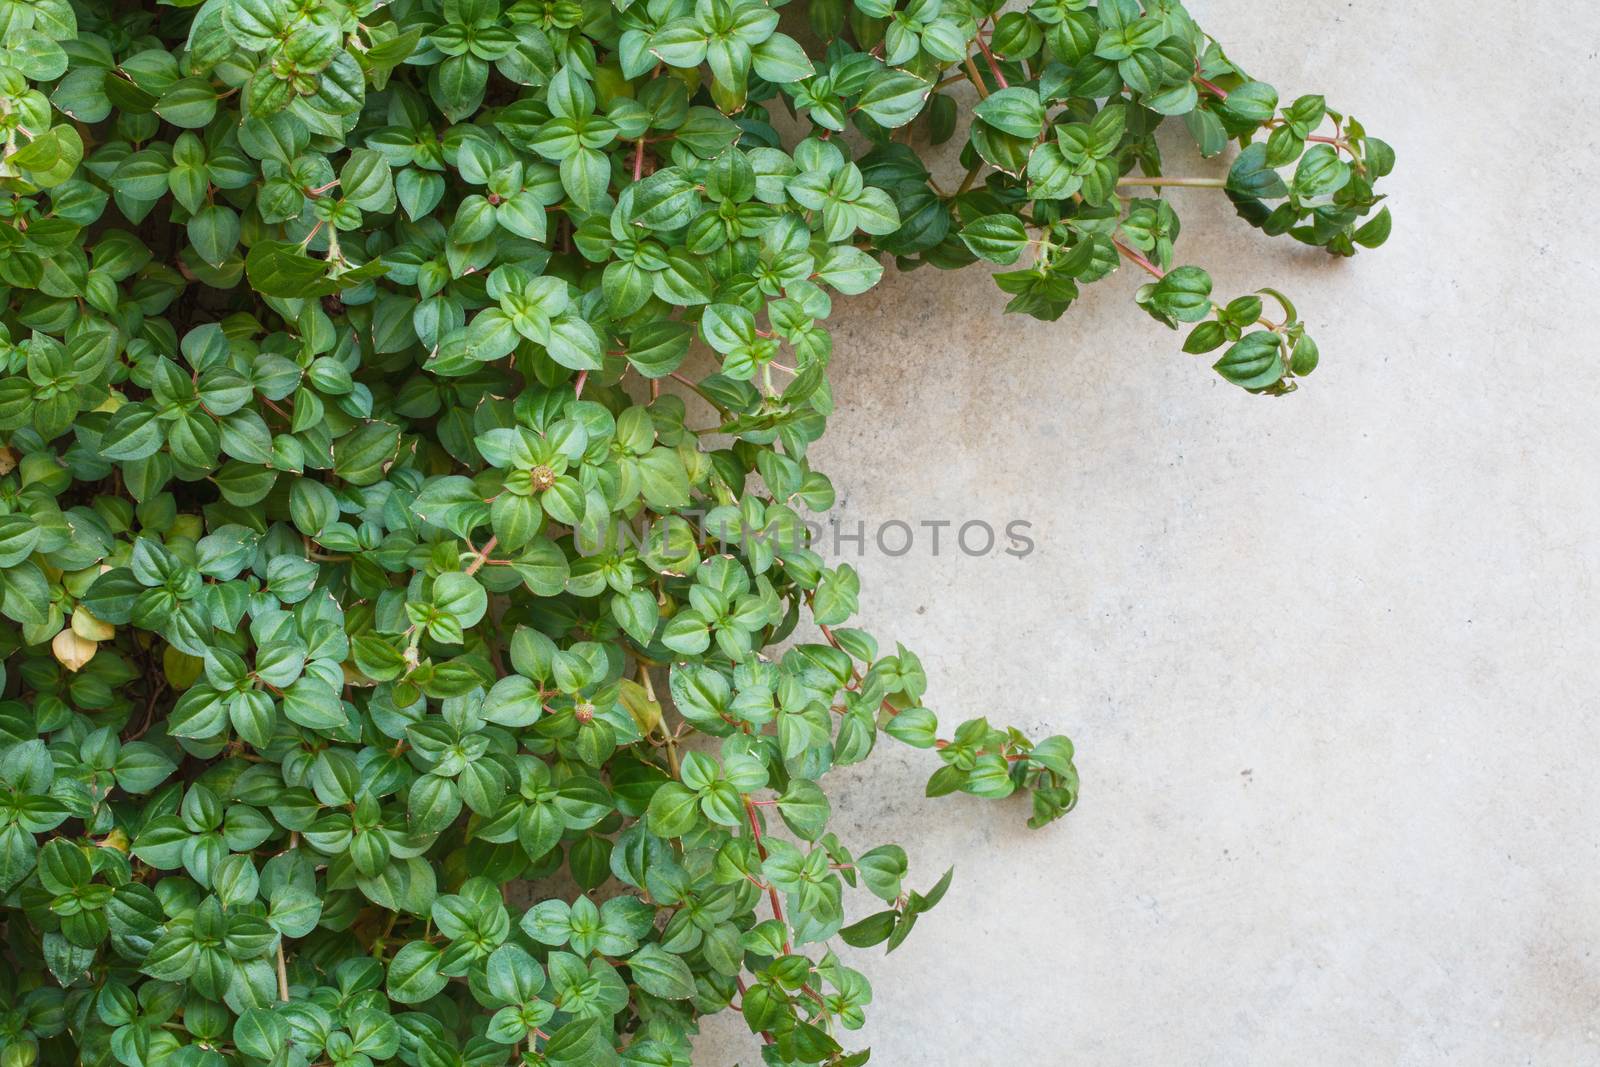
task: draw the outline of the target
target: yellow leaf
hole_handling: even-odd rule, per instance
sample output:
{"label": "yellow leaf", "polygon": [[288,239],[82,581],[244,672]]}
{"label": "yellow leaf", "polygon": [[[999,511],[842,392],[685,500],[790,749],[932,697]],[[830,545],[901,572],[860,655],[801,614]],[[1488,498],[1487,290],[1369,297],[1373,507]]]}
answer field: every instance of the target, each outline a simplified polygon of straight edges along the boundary
{"label": "yellow leaf", "polygon": [[96,642],[112,639],[115,632],[115,627],[96,618],[85,608],[80,605],[73,612],[71,619],[71,627],[74,633],[87,641]]}
{"label": "yellow leaf", "polygon": [[649,735],[662,724],[662,710],[659,702],[650,699],[644,688],[637,682],[624,678],[620,683],[621,689],[619,700],[635,721],[642,733]]}
{"label": "yellow leaf", "polygon": [[345,661],[341,666],[345,684],[365,688],[375,687],[378,683],[373,679],[362,673],[352,661]]}
{"label": "yellow leaf", "polygon": [[53,639],[51,643],[52,652],[57,660],[70,671],[77,672],[91,660],[97,651],[97,643],[80,636],[71,629],[63,629]]}

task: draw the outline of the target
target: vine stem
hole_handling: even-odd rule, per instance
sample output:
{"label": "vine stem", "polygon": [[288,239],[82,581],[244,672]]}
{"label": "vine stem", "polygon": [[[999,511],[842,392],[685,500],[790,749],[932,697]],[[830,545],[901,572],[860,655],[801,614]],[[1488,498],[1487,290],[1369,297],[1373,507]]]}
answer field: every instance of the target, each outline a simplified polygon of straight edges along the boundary
{"label": "vine stem", "polygon": [[[668,730],[663,720],[660,727],[664,740],[664,745],[671,775],[675,779],[681,779],[680,766],[677,751],[676,738],[672,731]],[[652,702],[659,702],[657,697],[648,667],[642,661],[638,666],[638,674],[647,699]]]}
{"label": "vine stem", "polygon": [[676,735],[670,732],[664,731],[665,745],[670,772],[675,779],[681,779],[681,771],[677,748],[677,740]]}
{"label": "vine stem", "polygon": [[968,168],[958,189],[956,195],[959,196],[967,192],[973,184],[977,176],[983,168],[984,162],[980,157]]}
{"label": "vine stem", "polygon": [[[764,861],[769,857],[760,826],[760,820],[754,804],[748,795],[742,795],[747,817],[760,858]],[[774,916],[783,927],[783,947],[786,955],[792,951],[789,936],[789,929],[784,913],[780,895],[776,887],[768,884],[768,892],[769,900]]]}
{"label": "vine stem", "polygon": [[1149,177],[1126,176],[1118,179],[1117,183],[1118,187],[1144,186],[1151,187],[1215,188],[1226,188],[1227,178],[1181,177],[1153,176]]}
{"label": "vine stem", "polygon": [[986,99],[989,95],[989,91],[983,83],[981,75],[972,57],[969,53],[965,60],[965,65],[971,80],[975,86],[980,97]]}
{"label": "vine stem", "polygon": [[700,385],[680,372],[674,371],[669,374],[669,377],[690,389],[703,400],[715,409],[720,415],[727,417],[731,414],[728,410],[704,390]]}
{"label": "vine stem", "polygon": [[276,969],[278,992],[280,1001],[286,1003],[290,1000],[285,956],[282,937],[280,936],[276,953]]}
{"label": "vine stem", "polygon": [[1113,244],[1123,256],[1159,280],[1165,277],[1166,272],[1157,266],[1142,254],[1120,241],[1113,239]]}
{"label": "vine stem", "polygon": [[489,555],[497,545],[497,536],[492,536],[478,552],[476,557],[468,567],[465,573],[470,576],[476,573],[487,561]]}
{"label": "vine stem", "polygon": [[995,78],[998,85],[1001,89],[1010,88],[1000,69],[998,64],[988,44],[980,32],[975,39],[986,60],[991,71]]}
{"label": "vine stem", "polygon": [[[819,628],[829,644],[837,650],[849,655],[828,625],[818,623]],[[898,716],[900,711],[886,698],[880,702],[880,710],[884,711],[892,718]],[[855,666],[853,656],[851,662],[851,670],[855,686],[858,690],[864,682],[862,675]],[[808,604],[812,603],[808,598]]]}
{"label": "vine stem", "polygon": [[[1009,753],[1001,752],[1002,757],[1009,763],[1021,762],[1030,758],[1024,753]],[[955,742],[947,739],[937,739],[934,743],[934,748],[940,750],[951,747]],[[985,754],[985,750],[980,749],[979,754]]]}
{"label": "vine stem", "polygon": [[[846,652],[829,626],[819,623],[818,625],[824,637],[837,651]],[[897,716],[900,709],[896,708],[886,699],[881,702],[880,708],[892,717]],[[1007,762],[1019,762],[1029,758],[1024,754],[1012,753],[1008,754],[1002,753]],[[936,750],[950,747],[954,743],[946,739],[938,739],[933,743]],[[851,670],[858,687],[863,680],[852,659]],[[746,796],[747,810],[753,820],[754,812],[751,800]],[[1156,270],[1154,266],[1145,261],[1149,269]],[[1137,256],[1130,248],[1123,250]],[[1142,256],[1138,259],[1143,260]]]}
{"label": "vine stem", "polygon": [[[836,649],[840,651],[845,651],[829,626],[822,624],[818,624],[826,640]],[[881,704],[881,709],[888,712],[891,717],[899,715],[899,711],[886,699]],[[1018,762],[1027,758],[1025,754],[1005,754],[1006,762]],[[946,739],[937,739],[934,744],[935,749],[949,748],[953,742]],[[852,660],[852,672],[858,685],[862,682],[861,674],[856,670]],[[754,803],[746,798],[747,805]],[[751,814],[753,818],[753,808]]]}

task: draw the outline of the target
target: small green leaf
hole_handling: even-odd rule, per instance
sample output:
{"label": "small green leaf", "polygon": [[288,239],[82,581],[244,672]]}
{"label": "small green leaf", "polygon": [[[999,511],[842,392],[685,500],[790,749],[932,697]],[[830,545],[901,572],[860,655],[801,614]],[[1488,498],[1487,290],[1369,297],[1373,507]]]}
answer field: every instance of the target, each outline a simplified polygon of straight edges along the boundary
{"label": "small green leaf", "polygon": [[655,944],[646,944],[626,961],[635,982],[648,993],[665,999],[682,1000],[694,997],[696,990],[692,973],[686,963],[678,956],[665,951]]}
{"label": "small green leaf", "polygon": [[979,257],[1001,265],[1007,265],[1017,262],[1029,242],[1024,224],[1017,217],[1007,214],[996,214],[982,217],[964,227],[960,233],[962,241]]}
{"label": "small green leaf", "polygon": [[302,298],[326,296],[337,290],[337,284],[326,276],[327,263],[304,254],[296,244],[268,240],[258,242],[251,247],[245,262],[246,273],[252,287],[264,295],[285,298]]}
{"label": "small green leaf", "polygon": [[1266,331],[1257,331],[1247,335],[1229,348],[1213,367],[1227,380],[1246,389],[1259,390],[1276,384],[1283,376],[1285,369],[1280,352],[1280,342],[1277,335]]}
{"label": "small green leaf", "polygon": [[999,130],[1013,136],[1031,139],[1039,135],[1044,125],[1044,110],[1035,90],[1023,87],[1010,87],[993,93],[979,102],[974,111],[978,118]]}

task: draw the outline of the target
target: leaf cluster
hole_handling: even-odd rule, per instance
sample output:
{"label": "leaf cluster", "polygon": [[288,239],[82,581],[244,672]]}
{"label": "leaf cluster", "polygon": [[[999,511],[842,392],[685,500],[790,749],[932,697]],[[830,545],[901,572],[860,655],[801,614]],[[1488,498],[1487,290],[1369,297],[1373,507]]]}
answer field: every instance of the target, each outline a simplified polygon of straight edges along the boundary
{"label": "leaf cluster", "polygon": [[[865,1063],[847,1047],[873,993],[834,945],[897,947],[952,882],[917,871],[898,844],[841,839],[820,781],[888,740],[930,752],[929,796],[1025,797],[1038,827],[1073,809],[1079,789],[1072,742],[970,720],[942,731],[916,654],[850,626],[862,593],[855,569],[826,561],[806,537],[806,515],[832,506],[834,485],[809,459],[831,413],[832,301],[870,289],[885,270],[993,263],[1009,308],[1051,320],[1124,261],[1152,275],[1136,300],[1246,390],[1285,393],[1319,356],[1291,302],[1273,289],[1220,302],[1205,271],[1173,261],[1180,226],[1167,187],[1210,187],[1252,225],[1343,255],[1383,242],[1390,219],[1373,184],[1393,166],[1390,148],[1313,95],[1289,102],[1236,67],[1175,0],[1044,0],[1006,12],[990,0],[460,0],[0,0],[0,669],[0,889],[8,966],[0,971],[0,1067],[63,1063],[131,1067],[683,1067],[702,1015],[740,1011],[770,1065]],[[1206,158],[1238,146],[1226,178],[1169,177],[1156,132],[1172,118]],[[962,177],[934,176],[927,149],[960,135]]]}

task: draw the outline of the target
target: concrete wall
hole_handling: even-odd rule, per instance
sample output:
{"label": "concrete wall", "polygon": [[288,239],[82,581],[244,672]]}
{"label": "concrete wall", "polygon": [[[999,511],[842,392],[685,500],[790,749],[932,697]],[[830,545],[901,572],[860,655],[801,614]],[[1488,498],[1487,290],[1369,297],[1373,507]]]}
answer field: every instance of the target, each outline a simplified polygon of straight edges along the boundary
{"label": "concrete wall", "polygon": [[[1322,346],[1322,367],[1296,396],[1273,402],[1234,390],[1131,305],[1132,269],[1102,284],[1056,325],[1000,314],[1002,299],[980,271],[892,277],[838,314],[834,379],[840,406],[818,460],[841,488],[843,520],[1028,518],[1039,546],[1028,558],[877,553],[862,558],[865,625],[920,652],[932,681],[928,702],[948,724],[974,713],[1077,741],[1084,800],[1065,822],[1031,833],[1022,805],[921,797],[930,757],[887,742],[867,766],[830,776],[839,831],[854,844],[905,843],[918,885],[957,863],[955,887],[896,954],[854,953],[877,991],[865,1040],[887,1067],[1003,1064],[1600,1063],[1600,830],[1592,785],[1600,738],[1594,589],[1600,413],[1594,369],[1596,94],[1600,7],[1538,0],[1523,4],[1294,3],[1193,0],[1193,11],[1245,66],[1289,96],[1320,90],[1398,148],[1390,245],[1346,263],[1245,229],[1216,194],[1183,192],[1180,260],[1211,267],[1224,295],[1273,284],[1296,298]],[[733,1017],[713,1023],[697,1063],[759,1063],[753,1040]]]}

